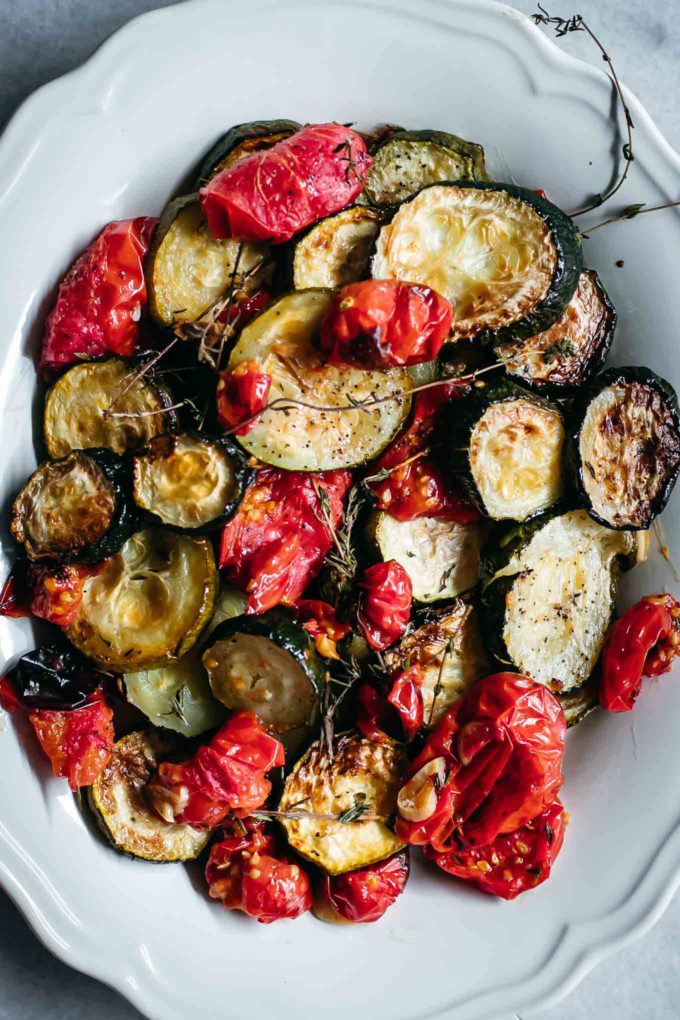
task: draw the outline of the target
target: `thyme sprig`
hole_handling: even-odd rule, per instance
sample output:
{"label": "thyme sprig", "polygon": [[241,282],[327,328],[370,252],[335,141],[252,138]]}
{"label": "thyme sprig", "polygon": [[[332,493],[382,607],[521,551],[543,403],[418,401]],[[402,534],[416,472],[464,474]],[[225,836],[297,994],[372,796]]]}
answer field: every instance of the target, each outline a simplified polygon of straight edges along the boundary
{"label": "thyme sprig", "polygon": [[592,201],[569,215],[573,217],[580,216],[601,206],[617,193],[624,183],[634,160],[633,143],[633,120],[614,66],[611,57],[600,40],[581,15],[573,15],[568,18],[550,15],[539,2],[538,12],[531,16],[535,24],[553,26],[557,39],[576,32],[585,32],[595,44],[608,68],[621,109],[625,120],[627,139],[621,148],[625,163],[621,172],[617,177],[614,172],[612,183],[602,192],[595,195]]}
{"label": "thyme sprig", "polygon": [[680,207],[680,200],[665,203],[654,206],[647,206],[646,203],[637,203],[625,207],[617,214],[606,219],[582,232],[581,235],[584,239],[588,239],[592,233],[602,228],[614,223],[633,219],[640,215],[659,211],[671,208]]}
{"label": "thyme sprig", "polygon": [[174,694],[170,703],[170,707],[168,712],[161,713],[162,716],[166,716],[175,715],[183,725],[188,726],[189,724],[185,714],[186,700],[189,692],[186,684],[183,684]]}
{"label": "thyme sprig", "polygon": [[[141,380],[155,365],[173,349],[179,338],[175,336],[162,348],[156,352],[135,371],[127,374],[124,378],[122,388],[118,387],[114,390],[111,401],[103,413],[104,418],[120,416],[114,414],[112,410],[137,382]],[[141,416],[145,412],[139,412],[133,415],[128,414],[124,416]],[[162,412],[170,409],[163,408]]]}
{"label": "thyme sprig", "polygon": [[335,814],[310,811],[298,808],[294,808],[282,811],[278,810],[258,810],[251,813],[249,817],[258,820],[266,821],[274,819],[281,820],[287,820],[306,819],[337,822],[341,824],[354,824],[358,822],[377,821],[384,823],[388,820],[387,816],[372,813],[371,806],[364,802],[358,801],[350,808]]}

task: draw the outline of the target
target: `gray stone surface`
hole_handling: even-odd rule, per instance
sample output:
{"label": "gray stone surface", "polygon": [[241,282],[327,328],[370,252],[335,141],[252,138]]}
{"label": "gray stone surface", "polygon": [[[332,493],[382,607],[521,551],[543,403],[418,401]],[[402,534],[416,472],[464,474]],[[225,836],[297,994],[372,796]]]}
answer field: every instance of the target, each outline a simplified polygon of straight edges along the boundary
{"label": "gray stone surface", "polygon": [[[36,87],[83,62],[108,35],[135,14],[167,4],[153,0],[0,0],[0,126],[6,121],[20,101]],[[619,76],[635,91],[673,145],[680,150],[680,0],[579,0],[577,6],[615,57]],[[546,1020],[675,1020],[680,1014],[680,898],[675,899],[660,922],[644,939],[603,963],[561,1004],[539,1014]],[[117,994],[55,960],[35,939],[9,900],[0,892],[0,1020],[35,1020],[36,1016],[56,1020],[129,1020],[140,1015]],[[560,43],[571,52],[599,65],[599,58],[584,35],[572,35]],[[534,0],[515,0],[514,6],[528,14],[535,10]],[[570,3],[560,0],[558,13],[572,14]],[[549,10],[555,5],[544,0]]]}

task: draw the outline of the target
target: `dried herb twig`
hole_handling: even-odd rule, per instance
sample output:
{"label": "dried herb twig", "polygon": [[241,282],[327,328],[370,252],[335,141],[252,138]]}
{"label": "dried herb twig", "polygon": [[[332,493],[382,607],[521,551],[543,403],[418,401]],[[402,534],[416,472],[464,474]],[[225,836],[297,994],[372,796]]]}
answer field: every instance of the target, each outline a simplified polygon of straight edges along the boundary
{"label": "dried herb twig", "polygon": [[633,219],[640,215],[663,210],[671,208],[680,207],[680,201],[674,201],[654,206],[648,206],[644,203],[633,204],[626,207],[619,213],[589,228],[580,235],[587,240],[592,233],[602,228],[614,223]]}
{"label": "dried herb twig", "polygon": [[574,15],[568,18],[550,15],[539,2],[538,12],[532,16],[534,24],[554,27],[556,37],[561,38],[573,32],[585,32],[597,46],[608,68],[625,121],[627,138],[622,148],[624,163],[623,170],[605,191],[596,195],[590,203],[571,213],[574,217],[582,215],[599,207],[617,193],[622,186],[634,161],[633,142],[633,134],[634,126],[628,106],[611,57],[601,42],[581,15]]}

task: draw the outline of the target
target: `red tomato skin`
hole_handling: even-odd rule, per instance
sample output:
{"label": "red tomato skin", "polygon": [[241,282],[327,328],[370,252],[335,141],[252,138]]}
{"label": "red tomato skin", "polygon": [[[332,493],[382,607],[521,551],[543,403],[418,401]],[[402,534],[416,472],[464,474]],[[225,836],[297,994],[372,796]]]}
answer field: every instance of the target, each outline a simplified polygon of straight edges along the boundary
{"label": "red tomato skin", "polygon": [[388,448],[372,470],[372,474],[389,471],[388,478],[368,484],[377,498],[377,509],[386,511],[398,520],[412,520],[424,515],[465,524],[479,520],[479,514],[450,475],[440,467],[436,454],[429,450],[434,436],[436,415],[442,407],[461,393],[461,385],[451,382],[418,393],[415,397],[411,424]]}
{"label": "red tomato skin", "polygon": [[392,857],[366,868],[335,876],[323,876],[317,893],[315,906],[321,916],[328,916],[329,910],[340,921],[355,923],[372,923],[380,919],[404,890],[409,876],[409,851],[403,850]]}
{"label": "red tomato skin", "polygon": [[42,346],[41,369],[47,373],[81,360],[95,358],[107,354],[130,356],[135,353],[140,317],[146,305],[146,287],[142,263],[158,219],[151,217],[140,217],[130,220],[114,221],[106,226],[95,240],[75,261],[61,282],[55,305],[47,320]]}
{"label": "red tomato skin", "polygon": [[35,710],[27,713],[41,747],[50,760],[55,776],[67,779],[72,790],[91,785],[100,774],[109,761],[115,740],[112,711],[106,703],[103,693],[99,690],[92,695],[88,704],[82,707],[68,711]]}
{"label": "red tomato skin", "polygon": [[280,603],[292,606],[300,599],[311,580],[317,575],[334,539],[321,511],[319,489],[327,494],[330,519],[333,528],[337,527],[343,512],[343,501],[351,483],[351,475],[344,470],[313,474],[302,472],[289,472],[274,468],[266,468],[258,472],[254,482],[250,485],[238,510],[221,532],[220,567],[224,568],[229,581],[249,596],[246,613],[262,613]]}
{"label": "red tomato skin", "polygon": [[17,561],[7,579],[0,595],[0,616],[19,618],[33,615],[63,628],[69,625],[75,617],[82,599],[85,582],[101,570],[104,565],[64,564],[48,567]]}
{"label": "red tomato skin", "polygon": [[364,177],[372,162],[363,139],[357,132],[338,124],[331,123],[305,127],[291,136],[239,160],[216,175],[200,191],[202,207],[212,233],[217,237],[234,237],[246,241],[267,241],[277,244],[285,242],[317,220],[340,210],[352,202],[362,190]]}
{"label": "red tomato skin", "polygon": [[641,690],[643,676],[658,676],[670,670],[674,658],[680,651],[680,604],[670,594],[657,594],[645,597],[621,615],[613,626],[603,652],[599,699],[600,705],[608,711],[623,712],[632,710]]}
{"label": "red tomato skin", "polygon": [[552,867],[563,845],[568,818],[560,802],[555,801],[533,820],[514,832],[499,836],[484,847],[465,850],[454,849],[438,853],[428,846],[424,847],[424,856],[449,874],[461,880],[472,882],[483,892],[508,900],[537,887],[549,878]]}
{"label": "red tomato skin", "polygon": [[262,923],[271,923],[278,920],[295,918],[310,909],[312,901],[310,882],[305,870],[280,852],[278,840],[258,822],[247,819],[244,824],[247,831],[241,835],[231,835],[212,847],[206,869],[210,897],[221,900],[226,909],[242,911]]}
{"label": "red tomato skin", "polygon": [[429,845],[436,851],[484,846],[500,835],[511,832],[531,821],[555,800],[563,781],[562,766],[566,721],[558,701],[547,688],[522,675],[509,673],[498,673],[481,680],[469,694],[450,709],[430,736],[409,770],[411,779],[430,761],[441,758],[445,765],[445,776],[436,787],[436,805],[431,815],[420,821],[410,821],[398,814],[395,832],[406,842],[418,845]]}
{"label": "red tomato skin", "polygon": [[163,762],[147,788],[150,801],[159,815],[167,821],[190,825],[199,829],[213,828],[231,812],[246,815],[263,805],[271,789],[271,783],[264,777],[268,771],[285,763],[282,744],[266,731],[258,717],[249,712],[236,711],[207,744],[200,747],[192,758],[180,764]]}
{"label": "red tomato skin", "polygon": [[260,414],[266,406],[272,383],[271,376],[262,370],[257,361],[251,359],[240,363],[232,370],[226,370],[219,374],[217,386],[217,412],[219,425],[224,431],[241,436],[245,435],[260,421]]}
{"label": "red tomato skin", "polygon": [[320,341],[330,363],[353,365],[362,368],[386,369],[392,366],[414,365],[435,359],[450,332],[453,316],[453,307],[447,299],[427,286],[392,280],[365,280],[345,286],[335,298],[321,326]]}
{"label": "red tomato skin", "polygon": [[386,700],[396,711],[403,727],[405,737],[407,741],[413,740],[423,724],[424,714],[422,691],[424,676],[420,665],[416,664],[407,669],[398,672],[392,679],[392,686]]}
{"label": "red tomato skin", "polygon": [[12,714],[21,707],[21,703],[15,689],[14,685],[9,677],[0,677],[0,708],[4,709],[8,713]]}
{"label": "red tomato skin", "polygon": [[240,300],[234,300],[230,306],[223,309],[217,317],[217,322],[227,322],[235,324],[239,330],[243,328],[261,311],[269,304],[273,296],[269,290],[262,288],[255,293]]}
{"label": "red tomato skin", "polygon": [[357,620],[367,642],[375,650],[382,650],[390,646],[404,633],[410,617],[412,598],[412,587],[410,579],[403,567],[395,560],[376,563],[367,569],[360,587],[362,591],[357,612]]}

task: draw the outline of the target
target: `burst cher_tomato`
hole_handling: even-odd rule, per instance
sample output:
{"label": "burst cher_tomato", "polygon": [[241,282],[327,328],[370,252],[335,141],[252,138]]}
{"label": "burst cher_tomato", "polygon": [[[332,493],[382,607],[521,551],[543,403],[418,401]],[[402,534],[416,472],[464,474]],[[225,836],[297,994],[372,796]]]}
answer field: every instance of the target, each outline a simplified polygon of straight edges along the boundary
{"label": "burst cher_tomato", "polygon": [[206,869],[206,877],[210,897],[221,901],[226,910],[239,910],[265,924],[284,919],[294,919],[311,908],[312,900],[310,880],[303,867],[281,852],[280,842],[269,827],[252,819],[246,819],[239,828],[230,825],[228,835],[212,847]]}
{"label": "burst cher_tomato", "polygon": [[410,578],[402,566],[395,559],[374,564],[365,571],[363,579],[360,585],[361,591],[357,613],[357,620],[363,634],[370,647],[376,650],[383,650],[395,642],[404,632],[409,621],[412,601],[412,586]]}
{"label": "burst cher_tomato", "polygon": [[41,355],[41,367],[48,375],[63,366],[85,359],[97,358],[107,354],[130,356],[135,353],[140,320],[147,298],[143,263],[157,220],[150,216],[109,223],[94,241],[75,261],[61,282],[55,305],[47,320]]}
{"label": "burst cher_tomato", "polygon": [[408,742],[413,740],[422,726],[424,717],[424,707],[422,693],[424,675],[419,664],[415,664],[404,669],[397,670],[388,679],[389,689],[384,691],[368,683],[360,685],[357,694],[357,727],[365,738],[378,742],[388,741],[392,739],[404,739]]}
{"label": "burst cher_tomato", "polygon": [[501,835],[485,846],[466,850],[456,849],[439,853],[426,845],[424,849],[424,856],[450,875],[475,884],[483,892],[509,900],[540,885],[548,879],[553,865],[563,845],[567,822],[567,814],[559,801],[555,801],[533,820],[511,833]]}
{"label": "burst cher_tomato", "polygon": [[265,409],[272,384],[271,376],[261,369],[257,361],[252,359],[240,363],[233,369],[220,373],[217,385],[217,407],[218,421],[222,429],[240,436],[246,435],[259,421],[260,413]]}
{"label": "burst cher_tomato", "polygon": [[200,746],[192,758],[180,764],[162,762],[147,788],[149,801],[163,820],[207,829],[216,826],[231,812],[246,815],[263,805],[272,787],[265,773],[284,764],[283,745],[265,730],[259,718],[250,712],[236,711],[206,745]]}
{"label": "burst cher_tomato", "polygon": [[409,778],[399,793],[396,832],[407,844],[428,845],[436,852],[483,846],[535,819],[556,797],[563,782],[562,767],[566,721],[560,704],[547,688],[520,674],[500,673],[484,678],[444,716],[412,764]]}
{"label": "burst cher_tomato", "polygon": [[669,671],[675,658],[680,652],[680,603],[669,594],[648,595],[630,608],[615,622],[603,651],[599,697],[600,705],[608,711],[623,712],[632,710],[641,690],[643,678],[661,675]]}
{"label": "burst cher_tomato", "polygon": [[294,605],[319,571],[333,543],[333,531],[339,524],[343,511],[343,501],[352,481],[348,471],[333,471],[315,474],[266,468],[258,472],[235,515],[223,528],[220,547],[220,563],[231,583],[248,594],[247,613],[261,613],[279,604]]}
{"label": "burst cher_tomato", "polygon": [[437,413],[448,403],[460,395],[461,386],[454,382],[446,382],[416,394],[410,426],[388,448],[378,461],[366,482],[378,500],[376,506],[397,519],[405,521],[424,516],[466,524],[479,520],[479,514],[447,471],[443,468],[437,451],[433,448]]}
{"label": "burst cher_tomato", "polygon": [[366,280],[346,285],[334,299],[321,327],[320,342],[330,363],[354,365],[358,367],[383,369],[399,365],[414,365],[435,359],[450,331],[453,318],[453,307],[447,299],[428,286],[392,280]]}
{"label": "burst cher_tomato", "polygon": [[403,850],[387,859],[365,868],[334,876],[322,875],[314,897],[313,913],[321,920],[337,923],[372,923],[380,919],[404,890],[409,876],[409,851]]}
{"label": "burst cher_tomato", "polygon": [[336,122],[306,127],[266,149],[254,152],[216,174],[200,191],[202,207],[211,231],[216,237],[232,237],[247,241],[267,241],[278,244],[288,241],[297,233],[318,220],[342,209],[353,201],[361,192],[366,172],[373,163],[360,134]]}

